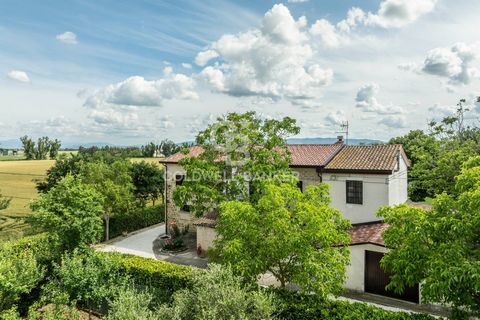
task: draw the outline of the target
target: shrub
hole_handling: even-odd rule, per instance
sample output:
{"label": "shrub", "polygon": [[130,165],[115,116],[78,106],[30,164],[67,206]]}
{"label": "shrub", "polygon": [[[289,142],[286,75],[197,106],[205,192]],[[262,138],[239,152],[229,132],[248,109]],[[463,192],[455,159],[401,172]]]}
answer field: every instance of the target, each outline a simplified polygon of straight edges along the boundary
{"label": "shrub", "polygon": [[164,207],[165,206],[161,205],[154,206],[136,209],[124,214],[115,215],[110,218],[110,237],[112,238],[120,235],[124,232],[130,232],[150,226],[164,221]]}
{"label": "shrub", "polygon": [[143,290],[149,290],[154,295],[154,303],[169,302],[174,292],[186,288],[191,288],[192,284],[192,278],[195,272],[202,272],[202,270],[196,270],[191,267],[178,265],[170,263],[142,257],[112,253],[100,253],[105,256],[112,256],[117,262],[122,273],[130,278],[137,287]]}
{"label": "shrub", "polygon": [[196,274],[193,278],[193,288],[181,290],[175,293],[171,306],[163,305],[158,311],[159,319],[186,320],[223,319],[235,319],[250,320],[271,319],[271,315],[273,311],[270,297],[263,292],[256,290],[250,290],[242,286],[242,280],[238,277],[233,275],[232,270],[228,267],[220,267],[220,265],[211,265],[206,273]]}
{"label": "shrub", "polygon": [[105,312],[109,300],[113,299],[128,283],[128,277],[121,272],[120,264],[115,256],[105,255],[99,253],[92,250],[80,251],[78,249],[69,254],[64,255],[60,264],[55,267],[53,280],[46,285],[44,289],[45,294],[44,298],[45,302],[51,302],[59,304],[68,304],[73,303],[91,310]]}
{"label": "shrub", "polygon": [[412,314],[404,312],[398,312],[388,311],[363,303],[354,303],[347,301],[332,300],[319,298],[318,296],[290,291],[284,290],[275,290],[274,294],[276,305],[275,317],[279,319],[288,320],[295,320],[299,319],[306,320],[320,320],[324,319],[347,320],[433,320],[436,318],[426,314]]}
{"label": "shrub", "polygon": [[153,311],[149,309],[152,299],[152,295],[145,292],[139,292],[131,288],[127,288],[119,293],[119,294],[110,304],[110,308],[107,320],[154,320],[158,319],[157,315]]}
{"label": "shrub", "polygon": [[21,296],[31,292],[43,278],[44,274],[44,268],[38,263],[33,250],[20,245],[13,241],[0,246],[0,311],[8,310],[20,301]]}

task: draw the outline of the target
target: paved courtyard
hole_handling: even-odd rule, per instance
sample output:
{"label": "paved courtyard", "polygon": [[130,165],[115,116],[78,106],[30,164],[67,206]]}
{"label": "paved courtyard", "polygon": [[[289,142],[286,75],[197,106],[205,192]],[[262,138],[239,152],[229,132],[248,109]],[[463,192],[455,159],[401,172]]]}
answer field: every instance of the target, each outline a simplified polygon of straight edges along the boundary
{"label": "paved courtyard", "polygon": [[119,237],[97,246],[97,250],[107,252],[116,252],[135,255],[183,265],[189,265],[201,268],[207,268],[207,260],[203,258],[198,257],[195,248],[195,243],[189,250],[174,254],[161,251],[161,238],[165,233],[165,224],[159,224],[154,226],[137,231],[124,237]]}

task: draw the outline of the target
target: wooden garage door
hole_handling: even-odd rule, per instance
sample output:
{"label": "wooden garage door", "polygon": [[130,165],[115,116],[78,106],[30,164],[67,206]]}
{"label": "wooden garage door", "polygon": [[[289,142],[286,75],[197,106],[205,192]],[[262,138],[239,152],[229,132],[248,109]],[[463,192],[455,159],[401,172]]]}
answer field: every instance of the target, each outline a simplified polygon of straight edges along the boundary
{"label": "wooden garage door", "polygon": [[369,251],[365,251],[365,291],[369,293],[377,294],[413,302],[418,303],[419,301],[419,289],[418,285],[411,287],[407,287],[401,295],[397,294],[392,291],[385,289],[390,280],[390,275],[385,272],[380,266],[380,261],[384,254],[379,252]]}

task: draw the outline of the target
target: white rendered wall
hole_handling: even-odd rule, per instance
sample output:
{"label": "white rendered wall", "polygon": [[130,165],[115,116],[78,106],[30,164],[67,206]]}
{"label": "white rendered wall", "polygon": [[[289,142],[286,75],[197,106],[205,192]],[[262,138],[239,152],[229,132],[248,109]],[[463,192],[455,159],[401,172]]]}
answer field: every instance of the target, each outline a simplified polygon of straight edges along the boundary
{"label": "white rendered wall", "polygon": [[346,280],[344,284],[344,288],[351,290],[360,292],[364,292],[365,286],[365,250],[385,253],[387,250],[386,248],[381,246],[369,244],[365,244],[363,245],[354,245],[349,247],[350,251],[350,264],[347,268],[346,275]]}

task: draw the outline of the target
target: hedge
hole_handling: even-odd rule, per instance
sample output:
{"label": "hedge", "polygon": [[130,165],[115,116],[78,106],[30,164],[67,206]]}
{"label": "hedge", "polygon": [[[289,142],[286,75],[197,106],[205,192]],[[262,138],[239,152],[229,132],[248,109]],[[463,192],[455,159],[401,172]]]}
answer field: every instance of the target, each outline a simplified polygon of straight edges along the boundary
{"label": "hedge", "polygon": [[436,318],[427,314],[423,314],[389,311],[364,303],[326,299],[322,299],[316,296],[292,291],[282,290],[274,290],[273,294],[276,305],[276,315],[277,319],[292,320],[300,319],[305,320],[368,320],[436,320]]}
{"label": "hedge", "polygon": [[119,215],[115,215],[110,218],[110,238],[113,238],[119,236],[124,232],[130,232],[144,228],[164,221],[164,205],[157,205],[149,207],[142,208],[123,214]]}
{"label": "hedge", "polygon": [[103,253],[101,254],[115,256],[120,266],[121,270],[133,281],[135,285],[153,292],[156,302],[170,302],[173,293],[178,290],[192,287],[192,277],[194,272],[203,272],[203,270],[193,268],[193,267],[179,265],[147,258],[117,253]]}

